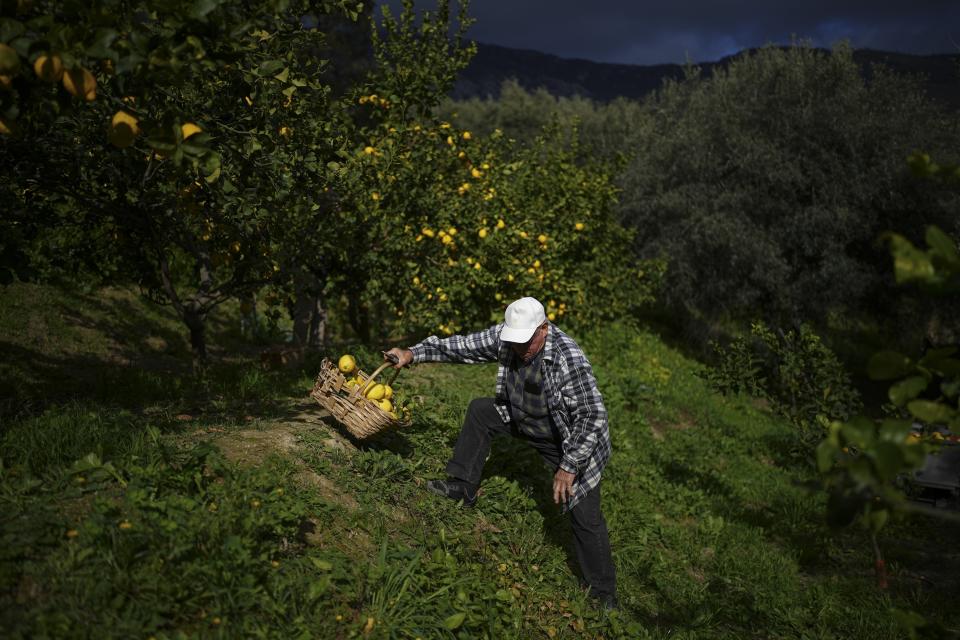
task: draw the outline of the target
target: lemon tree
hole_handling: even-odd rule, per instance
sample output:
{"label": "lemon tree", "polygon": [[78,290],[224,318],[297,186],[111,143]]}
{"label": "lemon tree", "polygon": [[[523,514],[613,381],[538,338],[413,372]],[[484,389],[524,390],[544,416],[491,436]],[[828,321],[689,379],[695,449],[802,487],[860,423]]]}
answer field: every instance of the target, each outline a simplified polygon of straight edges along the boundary
{"label": "lemon tree", "polygon": [[362,211],[369,245],[377,250],[356,256],[355,270],[369,275],[363,282],[370,305],[382,303],[382,318],[408,330],[429,330],[448,335],[501,317],[506,303],[528,294],[542,299],[551,320],[583,324],[630,314],[636,307],[651,300],[663,268],[657,260],[637,265],[630,257],[632,233],[617,222],[612,211],[617,196],[607,167],[577,160],[576,143],[560,140],[550,130],[530,145],[522,145],[496,132],[483,138],[444,122],[421,120],[402,122],[385,116],[349,161],[345,187],[358,211]]}
{"label": "lemon tree", "polygon": [[106,2],[92,9],[71,3],[36,2],[2,6],[0,68],[10,87],[0,93],[0,112],[6,129],[0,139],[0,156],[5,172],[0,202],[12,215],[4,221],[3,272],[23,278],[82,271],[98,279],[137,283],[156,300],[173,306],[190,331],[194,351],[201,362],[206,353],[205,317],[221,301],[258,289],[275,280],[285,262],[277,255],[294,228],[318,230],[329,211],[321,205],[327,158],[341,145],[331,123],[343,118],[331,112],[325,63],[312,54],[326,42],[323,30],[304,27],[308,16],[355,17],[368,9],[358,3],[263,1],[240,6],[221,2]]}
{"label": "lemon tree", "polygon": [[[531,294],[543,300],[550,320],[585,324],[606,317],[620,317],[651,300],[664,267],[654,259],[638,266],[630,257],[632,233],[617,222],[612,211],[617,192],[610,177],[614,167],[582,160],[576,139],[565,138],[558,128],[549,129],[531,145],[520,144],[498,132],[483,137],[435,117],[436,107],[458,72],[475,52],[463,36],[470,23],[462,4],[458,30],[448,39],[450,16],[445,6],[416,24],[409,1],[398,19],[386,12],[383,22],[384,39],[374,38],[376,66],[368,81],[348,95],[359,116],[353,146],[334,165],[340,211],[352,221],[343,259],[352,274],[346,294],[365,319],[383,330],[432,331],[443,335],[478,326],[501,317],[504,306],[517,297]],[[427,67],[436,71],[427,78],[422,70]]]}

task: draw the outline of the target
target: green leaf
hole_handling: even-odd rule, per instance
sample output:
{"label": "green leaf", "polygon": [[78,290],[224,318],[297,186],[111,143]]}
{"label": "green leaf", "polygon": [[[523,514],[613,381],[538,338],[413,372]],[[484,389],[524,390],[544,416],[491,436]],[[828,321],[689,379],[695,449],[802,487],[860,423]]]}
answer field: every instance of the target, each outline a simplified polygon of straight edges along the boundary
{"label": "green leaf", "polygon": [[940,423],[949,421],[955,413],[953,409],[946,405],[937,402],[926,400],[914,400],[908,403],[907,408],[909,412],[920,420],[927,423]]}
{"label": "green leaf", "polygon": [[0,42],[8,43],[14,38],[20,36],[25,30],[24,24],[16,20],[8,18],[2,18],[0,21]]}
{"label": "green leaf", "polygon": [[262,76],[272,76],[278,73],[285,65],[284,61],[275,59],[273,60],[267,60],[260,64],[257,73]]}
{"label": "green leaf", "polygon": [[835,457],[839,450],[837,446],[829,440],[825,439],[817,446],[816,453],[818,472],[825,473],[833,467]]}
{"label": "green leaf", "polygon": [[928,255],[916,247],[906,238],[898,234],[889,234],[890,252],[894,259],[894,268],[897,284],[916,280],[925,281],[932,280],[935,276],[935,270]]}
{"label": "green leaf", "polygon": [[928,385],[928,379],[924,376],[912,376],[901,381],[890,387],[888,393],[890,400],[897,406],[903,406],[907,402],[917,397],[920,393],[926,389]]}
{"label": "green leaf", "polygon": [[881,423],[878,433],[880,441],[891,442],[898,444],[903,443],[912,429],[912,421],[908,420],[888,418]]}
{"label": "green leaf", "polygon": [[333,569],[333,565],[329,562],[318,558],[312,557],[311,561],[318,570],[323,571],[330,571]]}
{"label": "green leaf", "polygon": [[868,451],[878,475],[881,479],[886,481],[893,480],[902,469],[904,460],[900,445],[889,442],[879,442],[875,447]]}
{"label": "green leaf", "polygon": [[460,612],[447,617],[444,621],[444,626],[450,630],[454,630],[460,627],[463,623],[466,617],[466,612]]}
{"label": "green leaf", "polygon": [[201,19],[211,12],[216,9],[221,2],[221,0],[195,0],[190,16],[196,19]]}
{"label": "green leaf", "polygon": [[897,352],[885,350],[876,353],[872,356],[867,365],[867,372],[870,378],[874,380],[886,380],[899,378],[913,371],[913,363],[909,358]]}
{"label": "green leaf", "polygon": [[87,56],[98,58],[116,58],[117,54],[111,48],[114,42],[118,36],[118,32],[114,29],[106,28],[102,28],[97,30],[91,43],[86,50]]}
{"label": "green leaf", "polygon": [[289,79],[290,71],[289,67],[286,67],[279,73],[274,76],[274,79],[285,83]]}
{"label": "green leaf", "polygon": [[876,433],[876,427],[870,419],[861,416],[857,416],[844,423],[841,428],[841,435],[847,443],[851,443],[861,448],[869,447],[873,443]]}
{"label": "green leaf", "polygon": [[209,153],[204,161],[205,181],[209,184],[211,184],[217,180],[221,173],[221,159],[219,154],[215,153]]}
{"label": "green leaf", "polygon": [[871,530],[875,533],[880,531],[889,519],[889,510],[885,509],[879,509],[871,512],[868,517],[868,523]]}
{"label": "green leaf", "polygon": [[960,252],[958,252],[956,244],[948,235],[935,226],[931,226],[927,228],[926,237],[926,242],[931,249],[931,253],[941,258],[950,266],[955,269],[960,268]]}

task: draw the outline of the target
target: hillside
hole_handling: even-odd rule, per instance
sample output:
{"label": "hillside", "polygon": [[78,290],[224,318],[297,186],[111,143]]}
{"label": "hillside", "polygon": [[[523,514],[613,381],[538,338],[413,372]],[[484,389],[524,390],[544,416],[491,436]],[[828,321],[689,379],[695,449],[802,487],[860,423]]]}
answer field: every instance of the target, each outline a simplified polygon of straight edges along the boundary
{"label": "hillside", "polygon": [[[460,74],[451,97],[458,99],[497,97],[503,80],[514,78],[526,89],[533,90],[543,87],[556,96],[580,95],[602,102],[607,102],[617,97],[640,99],[660,87],[665,79],[683,78],[684,68],[679,64],[637,65],[601,63],[578,59],[568,59],[531,50],[516,49],[478,42],[478,53],[467,69]],[[901,73],[920,74],[927,76],[926,88],[929,95],[955,108],[960,107],[960,55],[915,55],[864,49],[854,51],[854,57],[869,78],[871,65],[881,64]],[[735,56],[730,56],[716,61],[703,61],[696,63],[708,77],[715,68],[727,65]]]}
{"label": "hillside", "polygon": [[[412,426],[367,442],[354,441],[307,397],[318,362],[267,372],[253,356],[222,359],[200,386],[182,369],[153,357],[152,335],[179,344],[176,327],[129,292],[84,296],[35,287],[0,289],[0,309],[17,299],[16,316],[55,330],[3,334],[5,357],[13,343],[45,365],[32,370],[34,389],[63,378],[62,363],[84,352],[87,365],[111,369],[111,389],[32,413],[27,406],[3,424],[3,552],[0,556],[0,629],[5,637],[72,636],[80,620],[86,633],[94,637],[542,638],[903,638],[895,609],[915,610],[948,627],[960,626],[954,602],[960,572],[955,528],[928,522],[892,523],[879,538],[893,574],[888,592],[874,587],[869,539],[859,530],[830,533],[822,526],[823,498],[802,486],[813,477],[809,461],[792,453],[792,429],[747,398],[723,398],[708,391],[697,374],[702,368],[647,331],[612,325],[580,338],[594,367],[611,416],[614,455],[604,478],[604,505],[618,570],[621,610],[608,615],[591,607],[577,586],[568,525],[548,499],[550,476],[533,453],[510,441],[497,442],[485,470],[480,501],[473,511],[441,500],[422,490],[424,481],[440,476],[470,398],[492,392],[493,366],[421,365],[400,373],[396,387],[416,402]],[[374,364],[377,346],[350,349],[366,367]],[[159,384],[147,385],[140,374],[152,366]],[[117,360],[109,344],[126,345],[126,359]],[[133,309],[141,311],[135,322],[117,323]]]}

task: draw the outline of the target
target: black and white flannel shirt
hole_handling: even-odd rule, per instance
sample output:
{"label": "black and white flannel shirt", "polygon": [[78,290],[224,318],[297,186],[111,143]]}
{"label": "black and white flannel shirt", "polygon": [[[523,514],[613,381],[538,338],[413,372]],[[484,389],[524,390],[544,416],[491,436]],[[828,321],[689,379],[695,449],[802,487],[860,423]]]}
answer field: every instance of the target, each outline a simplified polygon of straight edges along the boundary
{"label": "black and white flannel shirt", "polygon": [[[550,322],[543,350],[544,391],[551,413],[562,436],[560,468],[575,475],[573,496],[563,508],[568,511],[601,482],[601,473],[611,454],[608,418],[590,363],[574,340]],[[501,341],[500,334],[503,327],[501,323],[479,332],[442,338],[431,336],[411,348],[414,363],[427,362],[476,363],[499,362],[494,404],[504,422],[510,422],[509,401],[505,387],[506,369],[514,356],[509,342]]]}

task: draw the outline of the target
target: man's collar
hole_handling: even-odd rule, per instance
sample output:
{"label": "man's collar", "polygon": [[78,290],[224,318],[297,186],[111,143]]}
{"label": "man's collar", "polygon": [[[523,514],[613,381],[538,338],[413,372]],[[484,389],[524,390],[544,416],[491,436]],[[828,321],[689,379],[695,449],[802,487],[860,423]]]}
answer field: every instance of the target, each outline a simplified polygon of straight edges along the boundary
{"label": "man's collar", "polygon": [[554,336],[555,326],[551,323],[549,323],[546,337],[543,348],[543,361],[553,361],[554,357],[553,357],[555,337]]}

